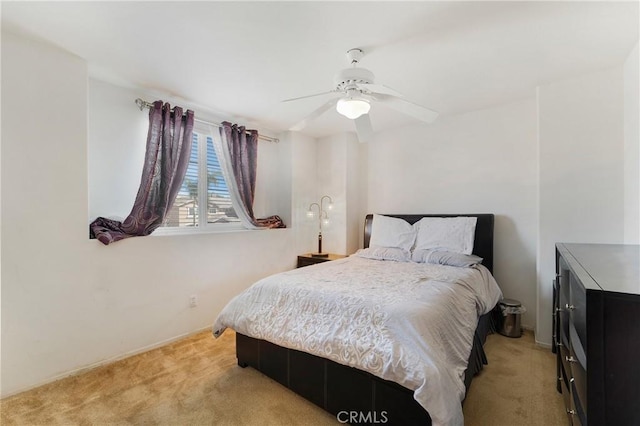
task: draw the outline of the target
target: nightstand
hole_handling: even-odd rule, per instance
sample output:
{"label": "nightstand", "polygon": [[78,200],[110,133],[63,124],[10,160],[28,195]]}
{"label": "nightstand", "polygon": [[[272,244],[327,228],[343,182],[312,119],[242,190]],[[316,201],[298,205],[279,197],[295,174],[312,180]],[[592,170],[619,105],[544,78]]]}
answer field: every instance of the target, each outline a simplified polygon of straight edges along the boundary
{"label": "nightstand", "polygon": [[297,256],[297,266],[298,268],[315,264],[330,261],[341,259],[348,256],[336,254],[329,254],[325,257],[315,257],[310,253],[302,255]]}

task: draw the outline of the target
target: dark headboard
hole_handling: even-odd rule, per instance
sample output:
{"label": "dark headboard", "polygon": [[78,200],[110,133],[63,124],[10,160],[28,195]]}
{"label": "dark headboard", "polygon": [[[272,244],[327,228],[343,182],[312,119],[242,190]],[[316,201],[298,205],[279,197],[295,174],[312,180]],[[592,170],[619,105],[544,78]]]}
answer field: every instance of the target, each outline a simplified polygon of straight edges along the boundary
{"label": "dark headboard", "polygon": [[[470,217],[477,217],[473,254],[483,258],[482,264],[493,273],[493,245],[494,223],[494,215],[492,214],[394,214],[385,214],[383,215],[403,219],[412,224],[424,217],[455,217],[459,216]],[[371,235],[373,215],[369,214],[365,217],[364,234],[364,247],[368,248]]]}

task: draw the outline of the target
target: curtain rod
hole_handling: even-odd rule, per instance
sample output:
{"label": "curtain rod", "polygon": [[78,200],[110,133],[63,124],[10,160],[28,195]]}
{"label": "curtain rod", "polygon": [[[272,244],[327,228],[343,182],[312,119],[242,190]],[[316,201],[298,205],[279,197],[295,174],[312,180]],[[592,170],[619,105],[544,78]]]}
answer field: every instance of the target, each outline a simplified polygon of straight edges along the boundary
{"label": "curtain rod", "polygon": [[[141,99],[142,98],[138,98],[134,101],[141,111],[145,108],[149,108],[153,107],[153,103],[148,102]],[[207,121],[196,118],[194,118],[194,121],[204,124],[210,125],[218,127],[218,128],[223,126],[221,124]],[[266,136],[259,134],[258,138],[270,142],[279,143],[279,139],[274,137]]]}

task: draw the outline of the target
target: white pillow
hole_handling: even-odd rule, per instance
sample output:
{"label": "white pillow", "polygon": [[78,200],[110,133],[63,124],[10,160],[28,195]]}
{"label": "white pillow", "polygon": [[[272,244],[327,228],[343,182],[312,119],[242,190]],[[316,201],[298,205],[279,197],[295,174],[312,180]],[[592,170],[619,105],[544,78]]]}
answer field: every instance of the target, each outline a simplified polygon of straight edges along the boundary
{"label": "white pillow", "polygon": [[424,249],[414,250],[411,260],[418,263],[438,264],[459,267],[469,267],[481,263],[483,259],[475,255],[469,255],[444,251],[425,250]]}
{"label": "white pillow", "polygon": [[376,214],[373,215],[371,236],[369,245],[373,247],[395,247],[410,251],[414,243],[416,236],[416,231],[414,227],[405,220]]}
{"label": "white pillow", "polygon": [[409,262],[411,259],[410,253],[403,249],[395,247],[368,247],[370,248],[362,249],[358,250],[353,256],[361,257],[370,259],[386,261]]}
{"label": "white pillow", "polygon": [[415,250],[429,250],[446,251],[465,254],[472,254],[477,217],[425,217],[414,225],[418,228]]}

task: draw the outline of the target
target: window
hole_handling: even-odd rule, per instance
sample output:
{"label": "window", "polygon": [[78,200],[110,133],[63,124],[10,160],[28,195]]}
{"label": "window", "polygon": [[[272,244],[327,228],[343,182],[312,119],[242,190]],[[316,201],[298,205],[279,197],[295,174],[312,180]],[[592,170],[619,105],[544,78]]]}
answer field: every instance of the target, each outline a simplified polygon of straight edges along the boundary
{"label": "window", "polygon": [[[194,129],[191,154],[188,167],[180,190],[163,224],[163,228],[218,228],[227,224],[238,225],[240,221],[233,208],[228,188],[221,169],[213,143],[212,136],[205,131]],[[206,213],[201,216],[200,212]],[[198,208],[205,205],[205,208]]]}

